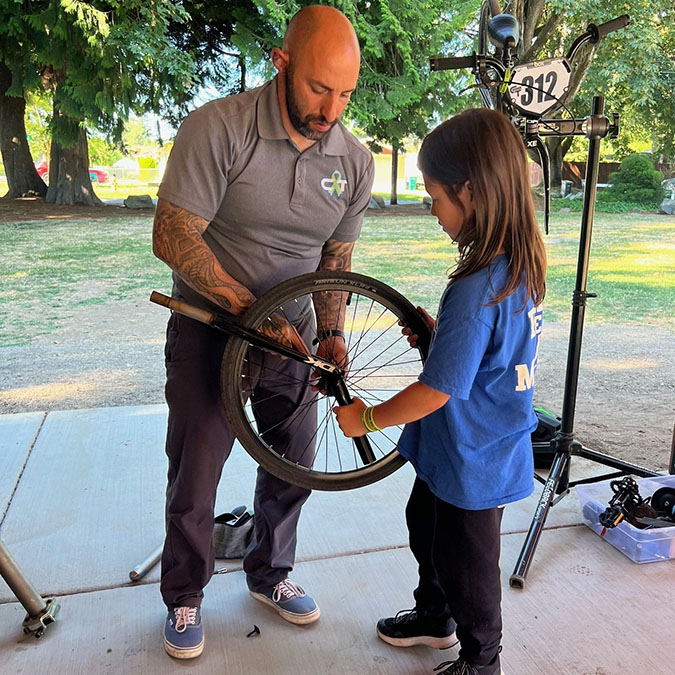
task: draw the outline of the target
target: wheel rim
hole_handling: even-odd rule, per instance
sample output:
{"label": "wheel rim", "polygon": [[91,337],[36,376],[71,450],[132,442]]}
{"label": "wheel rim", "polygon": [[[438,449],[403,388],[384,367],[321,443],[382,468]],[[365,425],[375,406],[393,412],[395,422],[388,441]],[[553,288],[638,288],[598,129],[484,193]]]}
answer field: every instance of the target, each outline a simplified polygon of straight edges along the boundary
{"label": "wheel rim", "polygon": [[[237,344],[229,344],[223,364],[223,392],[231,421],[242,444],[267,470],[291,482],[318,489],[344,489],[367,484],[388,474],[404,462],[395,449],[403,427],[393,427],[367,436],[376,458],[374,462],[364,463],[351,439],[344,437],[332,412],[336,400],[318,391],[302,397],[301,392],[314,377],[310,367],[293,363],[303,372],[287,376],[281,358],[236,340]],[[351,396],[360,398],[368,405],[375,405],[387,399],[417,379],[423,363],[421,351],[410,347],[398,321],[403,321],[422,336],[427,330],[416,311],[401,297],[384,297],[378,288],[354,288],[340,279],[326,279],[316,287],[299,294],[293,287],[262,307],[257,303],[253,315],[247,315],[245,323],[249,328],[258,329],[266,323],[270,314],[277,312],[302,329],[308,343],[316,338],[316,313],[331,300],[343,318],[343,331],[349,359],[349,370],[345,381]],[[291,414],[298,421],[316,415],[315,433],[293,442],[292,458],[288,448],[276,446],[270,436],[274,434],[273,424],[256,416],[257,406],[271,404],[276,397],[296,401]],[[252,384],[262,380],[267,398],[249,395]],[[330,325],[324,318],[321,323],[324,330],[336,330],[338,325]],[[291,418],[287,418],[275,424],[287,424]],[[231,368],[238,377],[232,377]]]}

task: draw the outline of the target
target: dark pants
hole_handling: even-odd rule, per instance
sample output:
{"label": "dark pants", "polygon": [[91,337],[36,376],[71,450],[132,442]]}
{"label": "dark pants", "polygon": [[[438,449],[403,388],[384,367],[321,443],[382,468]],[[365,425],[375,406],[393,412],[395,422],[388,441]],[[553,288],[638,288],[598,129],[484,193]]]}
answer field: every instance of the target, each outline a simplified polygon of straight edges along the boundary
{"label": "dark pants", "polygon": [[460,656],[472,665],[481,666],[491,664],[498,655],[502,633],[501,608],[501,586],[499,569],[501,508],[472,511],[458,508],[436,497],[422,480],[416,478],[406,510],[406,518],[410,536],[410,547],[419,565],[419,586],[414,592],[417,610],[426,616],[444,621],[451,617],[457,622],[456,633],[461,645]]}
{"label": "dark pants", "polygon": [[[216,492],[225,460],[229,456],[234,440],[221,400],[220,389],[221,360],[227,336],[214,329],[184,316],[173,314],[169,321],[165,351],[167,372],[166,395],[169,411],[166,450],[169,462],[166,502],[166,536],[162,561],[161,594],[167,606],[199,606],[203,597],[203,589],[212,577],[215,559],[212,541]],[[265,590],[287,577],[293,566],[296,546],[296,530],[301,508],[311,491],[285,483],[258,467],[254,501],[255,545],[245,558],[244,565],[249,588],[256,591]],[[311,390],[298,382],[306,378],[307,367],[290,360],[256,350],[247,382],[250,386],[257,416],[264,418],[267,442],[277,448],[289,446],[288,456],[293,459],[293,448],[308,448],[317,429],[314,409],[299,415],[294,413],[311,397]],[[297,460],[304,463],[311,462],[313,452],[305,452]]]}

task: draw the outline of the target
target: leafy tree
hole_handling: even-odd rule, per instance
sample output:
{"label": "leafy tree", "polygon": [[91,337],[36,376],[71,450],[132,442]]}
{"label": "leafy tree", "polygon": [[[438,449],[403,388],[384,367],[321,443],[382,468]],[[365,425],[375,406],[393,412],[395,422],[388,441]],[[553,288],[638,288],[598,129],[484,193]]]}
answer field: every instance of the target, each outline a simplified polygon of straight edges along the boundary
{"label": "leafy tree", "polygon": [[146,146],[152,144],[152,140],[142,118],[132,114],[127,121],[122,136],[122,141],[124,148],[128,149],[140,146]]}
{"label": "leafy tree", "polygon": [[104,131],[112,140],[119,140],[124,122],[130,111],[158,110],[166,100],[191,87],[192,57],[178,50],[168,39],[168,23],[188,19],[178,0],[112,0],[92,2],[77,0],[46,0],[38,3],[23,2],[3,3],[0,11],[7,13],[12,6],[21,8],[18,14],[1,17],[11,19],[10,28],[3,31],[3,35],[11,35],[15,48],[4,61],[12,71],[12,93],[17,96],[41,84],[52,94],[53,106],[51,121],[52,136],[49,185],[46,200],[55,203],[100,203],[91,186],[88,170],[87,124]]}
{"label": "leafy tree", "polygon": [[40,83],[24,48],[24,37],[22,33],[21,2],[2,2],[0,6],[0,149],[10,191],[4,197],[11,198],[32,194],[43,196],[47,193],[47,187],[36,171],[28,142],[24,119],[26,107],[26,100],[24,96],[24,82],[35,85]]}
{"label": "leafy tree", "polygon": [[[600,24],[622,14],[630,14],[631,26],[609,36],[596,45],[586,45],[577,57],[571,84],[562,101],[575,116],[582,117],[590,114],[590,104],[593,94],[606,96],[606,110],[620,113],[630,120],[637,114],[660,118],[660,134],[666,138],[675,131],[674,105],[672,101],[672,88],[665,87],[660,71],[667,70],[668,57],[666,44],[673,44],[673,6],[669,0],[635,0],[630,3],[619,0],[551,0],[547,3],[542,0],[505,2],[505,9],[515,15],[521,22],[520,62],[524,63],[561,55],[567,51],[575,37],[585,30],[589,23]],[[563,157],[574,141],[569,137],[561,139],[551,138],[547,141],[551,158],[551,181],[553,186],[560,186]]]}
{"label": "leafy tree", "polygon": [[359,85],[350,105],[349,113],[371,139],[371,149],[378,150],[381,143],[390,144],[392,152],[391,203],[397,203],[397,157],[408,139],[421,139],[440,117],[457,110],[460,102],[449,84],[461,77],[454,73],[431,73],[429,66],[430,57],[445,53],[456,38],[458,28],[465,24],[474,10],[472,2],[456,2],[448,12],[447,2],[432,0],[424,3],[410,3],[405,0],[379,0],[371,2],[348,2],[336,3],[353,21],[362,46],[362,65]]}
{"label": "leafy tree", "polygon": [[601,92],[606,98],[606,109],[621,114],[621,134],[611,143],[619,159],[629,154],[637,139],[648,141],[654,153],[675,158],[675,111],[673,65],[675,57],[675,7],[672,3],[659,0],[647,3],[641,0],[636,0],[628,9],[631,19],[631,25],[619,34],[619,44],[616,49],[600,50],[597,55],[580,92],[580,96],[589,97],[595,92]]}
{"label": "leafy tree", "polygon": [[118,160],[122,158],[122,153],[104,137],[93,133],[87,137],[89,157],[91,165],[111,166]]}
{"label": "leafy tree", "polygon": [[51,98],[43,90],[34,90],[26,97],[25,124],[30,149],[33,156],[36,160],[43,159],[48,159],[50,151],[51,141],[50,125],[51,113]]}
{"label": "leafy tree", "polygon": [[280,24],[285,25],[293,8],[278,7],[271,3],[272,11],[268,11],[265,1],[259,5],[247,0],[226,0],[216,3],[205,0],[184,0],[182,5],[190,20],[172,20],[169,25],[169,37],[176,48],[193,56],[195,72],[192,87],[188,88],[174,101],[175,106],[164,109],[165,117],[175,124],[182,118],[200,90],[207,88],[214,89],[221,97],[244,91],[248,87],[247,77],[251,71],[256,71],[275,40],[279,38],[279,24],[273,25],[269,19],[281,19]]}

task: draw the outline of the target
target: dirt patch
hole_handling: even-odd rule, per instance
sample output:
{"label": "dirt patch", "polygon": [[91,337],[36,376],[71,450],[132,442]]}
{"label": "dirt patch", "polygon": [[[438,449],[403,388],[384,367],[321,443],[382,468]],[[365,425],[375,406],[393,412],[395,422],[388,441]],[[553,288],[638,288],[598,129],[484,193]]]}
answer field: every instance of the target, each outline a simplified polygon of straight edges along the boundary
{"label": "dirt patch", "polygon": [[[126,301],[73,309],[70,319],[47,339],[36,340],[27,346],[0,349],[0,413],[13,413],[162,403],[164,382],[163,347],[167,311],[152,304]],[[635,326],[587,325],[584,331],[574,422],[575,437],[585,446],[661,472],[668,468],[675,415],[675,340],[671,332],[646,324]],[[569,336],[569,325],[545,323],[536,386],[536,402],[559,414],[562,406]],[[131,211],[123,207],[56,207],[39,200],[0,201],[0,222],[32,219],[153,215],[151,211]],[[430,213],[421,206],[407,204],[369,210],[368,215],[420,216]],[[12,322],[11,306],[3,318]]]}
{"label": "dirt patch", "polygon": [[72,206],[48,204],[41,198],[31,197],[16,199],[0,199],[0,222],[23,222],[37,220],[69,219],[86,218],[102,219],[132,216],[136,217],[146,215],[150,217],[154,216],[154,209],[138,209],[130,210],[124,206],[107,204],[100,206],[94,206],[76,205]]}

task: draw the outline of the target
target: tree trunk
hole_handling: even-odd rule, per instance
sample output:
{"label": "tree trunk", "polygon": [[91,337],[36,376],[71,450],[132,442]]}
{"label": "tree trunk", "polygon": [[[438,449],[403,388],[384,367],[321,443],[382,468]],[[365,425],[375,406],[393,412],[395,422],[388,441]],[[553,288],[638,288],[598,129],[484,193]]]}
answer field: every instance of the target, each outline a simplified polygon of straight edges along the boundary
{"label": "tree trunk", "polygon": [[246,65],[245,60],[243,55],[239,55],[238,59],[240,71],[240,93],[246,92]]}
{"label": "tree trunk", "polygon": [[550,180],[551,194],[557,196],[561,194],[561,188],[563,161],[562,138],[550,137],[547,141],[550,158]]}
{"label": "tree trunk", "polygon": [[44,197],[48,188],[38,174],[35,167],[28,143],[25,125],[25,99],[21,97],[6,96],[6,92],[11,84],[12,77],[11,72],[4,63],[0,62],[0,150],[9,188],[5,198],[16,198],[26,196],[37,196]]}
{"label": "tree trunk", "polygon": [[90,206],[98,206],[104,204],[94,193],[89,173],[89,161],[86,129],[80,125],[78,120],[68,118],[62,114],[57,103],[58,97],[56,92],[54,99],[54,122],[58,121],[62,130],[66,130],[68,136],[75,139],[74,143],[65,143],[52,139],[49,169],[49,185],[46,197],[47,203],[70,205],[80,203]]}
{"label": "tree trunk", "polygon": [[398,203],[397,196],[398,163],[398,150],[394,147],[392,147],[392,154],[391,177],[391,195],[390,204],[395,205]]}

